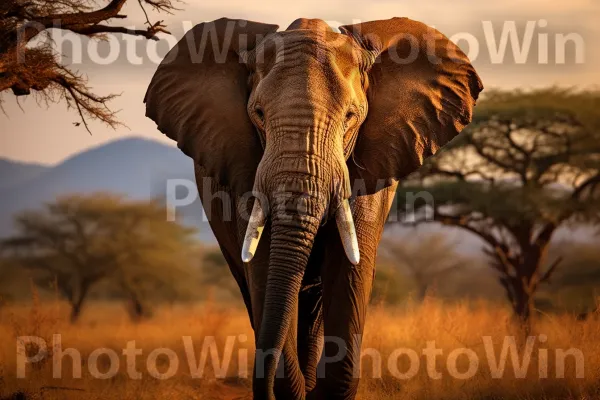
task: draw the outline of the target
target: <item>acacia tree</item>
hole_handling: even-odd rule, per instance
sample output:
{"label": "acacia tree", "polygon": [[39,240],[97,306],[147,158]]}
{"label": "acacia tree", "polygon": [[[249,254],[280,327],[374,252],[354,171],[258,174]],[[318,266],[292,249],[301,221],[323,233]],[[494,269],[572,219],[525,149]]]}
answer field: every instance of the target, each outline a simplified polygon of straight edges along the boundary
{"label": "acacia tree", "polygon": [[443,235],[434,233],[416,238],[410,242],[394,239],[387,237],[382,240],[380,247],[380,254],[391,261],[397,266],[405,270],[412,279],[416,287],[416,300],[422,302],[430,291],[445,277],[464,268],[467,262],[454,252],[455,243],[446,239]]}
{"label": "acacia tree", "polygon": [[158,41],[157,33],[162,32],[167,33],[163,21],[151,22],[146,11],[146,6],[163,13],[170,13],[175,10],[172,0],[141,0],[137,1],[146,19],[147,28],[138,30],[112,24],[113,20],[123,20],[128,17],[120,12],[128,0],[1,0],[0,5],[0,95],[10,89],[15,96],[29,95],[33,89],[38,92],[45,102],[66,102],[67,106],[77,110],[84,125],[89,132],[86,118],[97,119],[114,128],[118,125],[115,113],[108,108],[107,104],[115,95],[100,96],[91,91],[85,78],[77,72],[58,62],[58,58],[50,37],[50,29],[61,29],[96,39],[101,39],[107,34],[116,33],[139,36]]}
{"label": "acacia tree", "polygon": [[524,321],[528,322],[534,308],[534,295],[540,284],[548,281],[562,259],[547,260],[548,245],[558,228],[574,222],[598,223],[600,216],[599,190],[600,184],[600,93],[551,88],[526,92],[518,91],[493,91],[478,104],[473,122],[463,132],[434,157],[430,158],[418,172],[402,184],[398,191],[401,197],[424,189],[433,196],[434,204],[418,203],[410,223],[438,222],[463,229],[479,237],[485,244],[484,251],[489,257],[491,267],[496,271],[516,314]]}
{"label": "acacia tree", "polygon": [[71,321],[77,321],[91,288],[102,280],[109,280],[130,303],[134,318],[141,316],[146,312],[141,299],[144,285],[170,286],[173,277],[185,278],[182,274],[189,262],[189,251],[194,248],[194,230],[166,220],[164,208],[157,202],[126,201],[120,197],[103,194],[98,194],[91,196],[66,196],[46,205],[43,210],[25,212],[16,218],[19,234],[2,242],[2,246],[9,254],[12,259],[29,268],[45,272],[39,279],[55,282],[59,291],[71,305]]}

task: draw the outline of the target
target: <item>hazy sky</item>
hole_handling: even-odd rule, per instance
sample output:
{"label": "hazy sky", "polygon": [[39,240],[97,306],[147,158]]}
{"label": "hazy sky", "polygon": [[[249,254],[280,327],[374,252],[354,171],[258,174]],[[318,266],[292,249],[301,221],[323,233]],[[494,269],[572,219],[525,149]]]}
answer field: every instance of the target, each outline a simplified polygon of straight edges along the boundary
{"label": "hazy sky", "polygon": [[[242,0],[188,0],[181,6],[184,10],[167,17],[152,15],[152,20],[165,19],[176,38],[181,37],[185,20],[188,26],[225,16],[279,24],[282,30],[297,17],[321,18],[333,24],[385,19],[395,16],[412,18],[434,26],[450,37],[461,38],[457,43],[474,58],[474,63],[486,87],[536,87],[550,85],[574,85],[585,87],[600,84],[600,27],[597,20],[600,15],[600,0],[510,0],[506,1],[440,0],[403,1],[395,0],[348,1],[336,0],[284,1],[272,0],[257,2]],[[113,109],[120,110],[119,117],[128,127],[114,131],[98,123],[91,123],[93,135],[89,135],[82,126],[74,127],[79,116],[72,110],[68,112],[64,103],[48,106],[38,105],[33,97],[20,99],[20,106],[10,92],[3,95],[3,106],[7,115],[0,114],[0,157],[53,164],[87,148],[128,136],[134,135],[171,142],[156,130],[153,122],[144,116],[143,96],[156,65],[146,58],[142,66],[128,65],[122,60],[112,65],[93,65],[87,60],[74,68],[88,76],[92,87],[100,94],[123,93],[110,104]],[[510,29],[511,21],[515,21],[520,45],[528,29],[532,36],[530,50],[526,59],[515,61],[510,43],[503,59],[489,40],[499,42],[503,30]],[[578,54],[574,40],[566,45],[565,65],[556,63],[555,51],[556,35],[569,35],[580,37],[582,45]],[[135,0],[125,10],[141,28],[141,16]],[[548,62],[540,64],[539,60],[544,58],[544,36],[548,44]],[[158,46],[163,55],[169,45],[164,38]],[[146,42],[140,41],[137,48],[146,48]]]}

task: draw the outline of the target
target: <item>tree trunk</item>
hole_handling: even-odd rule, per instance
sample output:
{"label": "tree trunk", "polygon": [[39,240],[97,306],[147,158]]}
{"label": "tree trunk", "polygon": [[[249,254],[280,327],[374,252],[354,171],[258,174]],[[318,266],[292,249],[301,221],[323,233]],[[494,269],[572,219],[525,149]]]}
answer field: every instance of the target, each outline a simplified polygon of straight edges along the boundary
{"label": "tree trunk", "polygon": [[82,307],[87,297],[90,287],[90,285],[86,283],[82,283],[79,292],[79,294],[76,299],[73,299],[70,320],[71,323],[75,323],[79,320],[81,313]]}
{"label": "tree trunk", "polygon": [[531,319],[534,309],[534,290],[532,290],[531,280],[521,276],[514,277],[510,276],[504,276],[500,278],[500,283],[504,286],[507,296],[513,309],[514,315],[519,323],[529,332],[531,325]]}
{"label": "tree trunk", "polygon": [[417,283],[417,287],[416,291],[415,300],[420,304],[424,302],[428,292],[428,287],[426,284],[422,283]]}
{"label": "tree trunk", "polygon": [[527,290],[526,285],[521,284],[514,288],[516,292],[515,300],[513,303],[513,307],[515,314],[523,323],[528,324],[530,320],[533,313],[534,308],[534,304],[533,297]]}
{"label": "tree trunk", "polygon": [[128,290],[127,292],[129,303],[129,310],[130,317],[132,321],[136,322],[140,320],[144,317],[145,313],[145,309],[138,296],[133,290]]}

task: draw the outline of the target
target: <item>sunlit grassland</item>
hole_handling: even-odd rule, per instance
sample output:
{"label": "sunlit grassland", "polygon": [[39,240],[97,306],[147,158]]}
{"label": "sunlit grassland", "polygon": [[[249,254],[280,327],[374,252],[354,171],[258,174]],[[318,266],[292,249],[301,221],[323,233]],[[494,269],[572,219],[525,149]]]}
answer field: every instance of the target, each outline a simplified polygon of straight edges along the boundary
{"label": "sunlit grassland", "polygon": [[[32,399],[250,399],[250,380],[244,377],[252,372],[253,334],[244,310],[238,307],[221,305],[210,301],[200,304],[176,305],[157,309],[152,318],[137,323],[131,322],[121,304],[90,303],[79,323],[73,325],[68,322],[68,307],[60,302],[34,300],[33,304],[15,304],[0,308],[0,398],[7,398],[20,391]],[[510,356],[502,378],[494,378],[489,367],[489,347],[485,345],[485,340],[492,341],[495,358],[500,359],[503,342],[514,336],[521,358],[527,346],[523,331],[516,326],[507,308],[487,303],[446,303],[429,297],[424,303],[394,308],[372,305],[363,341],[362,376],[359,399],[600,399],[600,321],[595,317],[582,322],[570,315],[541,315],[534,324],[530,365],[524,378],[516,377]],[[26,379],[17,379],[17,336],[39,336],[49,344],[45,360],[26,366]],[[213,340],[220,362],[230,360],[221,374],[211,362],[210,352],[201,378],[194,377],[188,364],[190,353],[184,346],[183,336],[191,336],[197,364],[203,347]],[[119,356],[119,369],[115,376],[105,379],[95,379],[88,364],[91,355],[98,348],[112,348]],[[172,378],[161,380],[153,377],[147,364],[151,352],[159,348],[172,349],[179,363]],[[73,365],[69,356],[63,357],[61,378],[52,378],[57,369],[52,360],[53,334],[61,334],[62,349],[75,348],[81,353],[82,379],[72,378]],[[577,378],[576,357],[567,355],[564,362],[564,378],[556,377],[559,368],[555,355],[557,350],[577,349],[584,356],[583,377]],[[132,380],[123,351],[132,340],[143,353],[136,358],[135,368],[142,378]],[[154,372],[167,373],[172,364],[165,355],[156,358]],[[433,341],[440,354],[430,366],[422,352]],[[456,375],[466,374],[473,365],[465,351],[457,349],[465,349],[478,360],[477,373],[467,380]],[[104,355],[94,363],[102,374],[111,368],[109,357]],[[413,350],[419,355],[416,369],[408,354]],[[540,365],[546,370],[548,378],[540,378]],[[437,379],[429,370],[433,367],[442,376]],[[39,349],[32,347],[27,350],[33,354]]]}

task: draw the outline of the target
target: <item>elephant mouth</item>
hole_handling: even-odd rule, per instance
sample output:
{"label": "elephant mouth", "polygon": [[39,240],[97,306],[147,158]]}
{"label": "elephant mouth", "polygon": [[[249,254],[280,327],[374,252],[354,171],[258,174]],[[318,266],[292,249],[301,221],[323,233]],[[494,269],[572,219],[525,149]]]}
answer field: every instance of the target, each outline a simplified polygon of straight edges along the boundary
{"label": "elephant mouth", "polygon": [[[345,199],[338,206],[334,214],[340,237],[345,253],[348,259],[353,265],[357,265],[360,261],[360,254],[357,236],[349,200]],[[259,199],[255,198],[247,229],[245,234],[241,256],[243,262],[247,263],[251,261],[256,253],[257,248],[268,217]]]}

